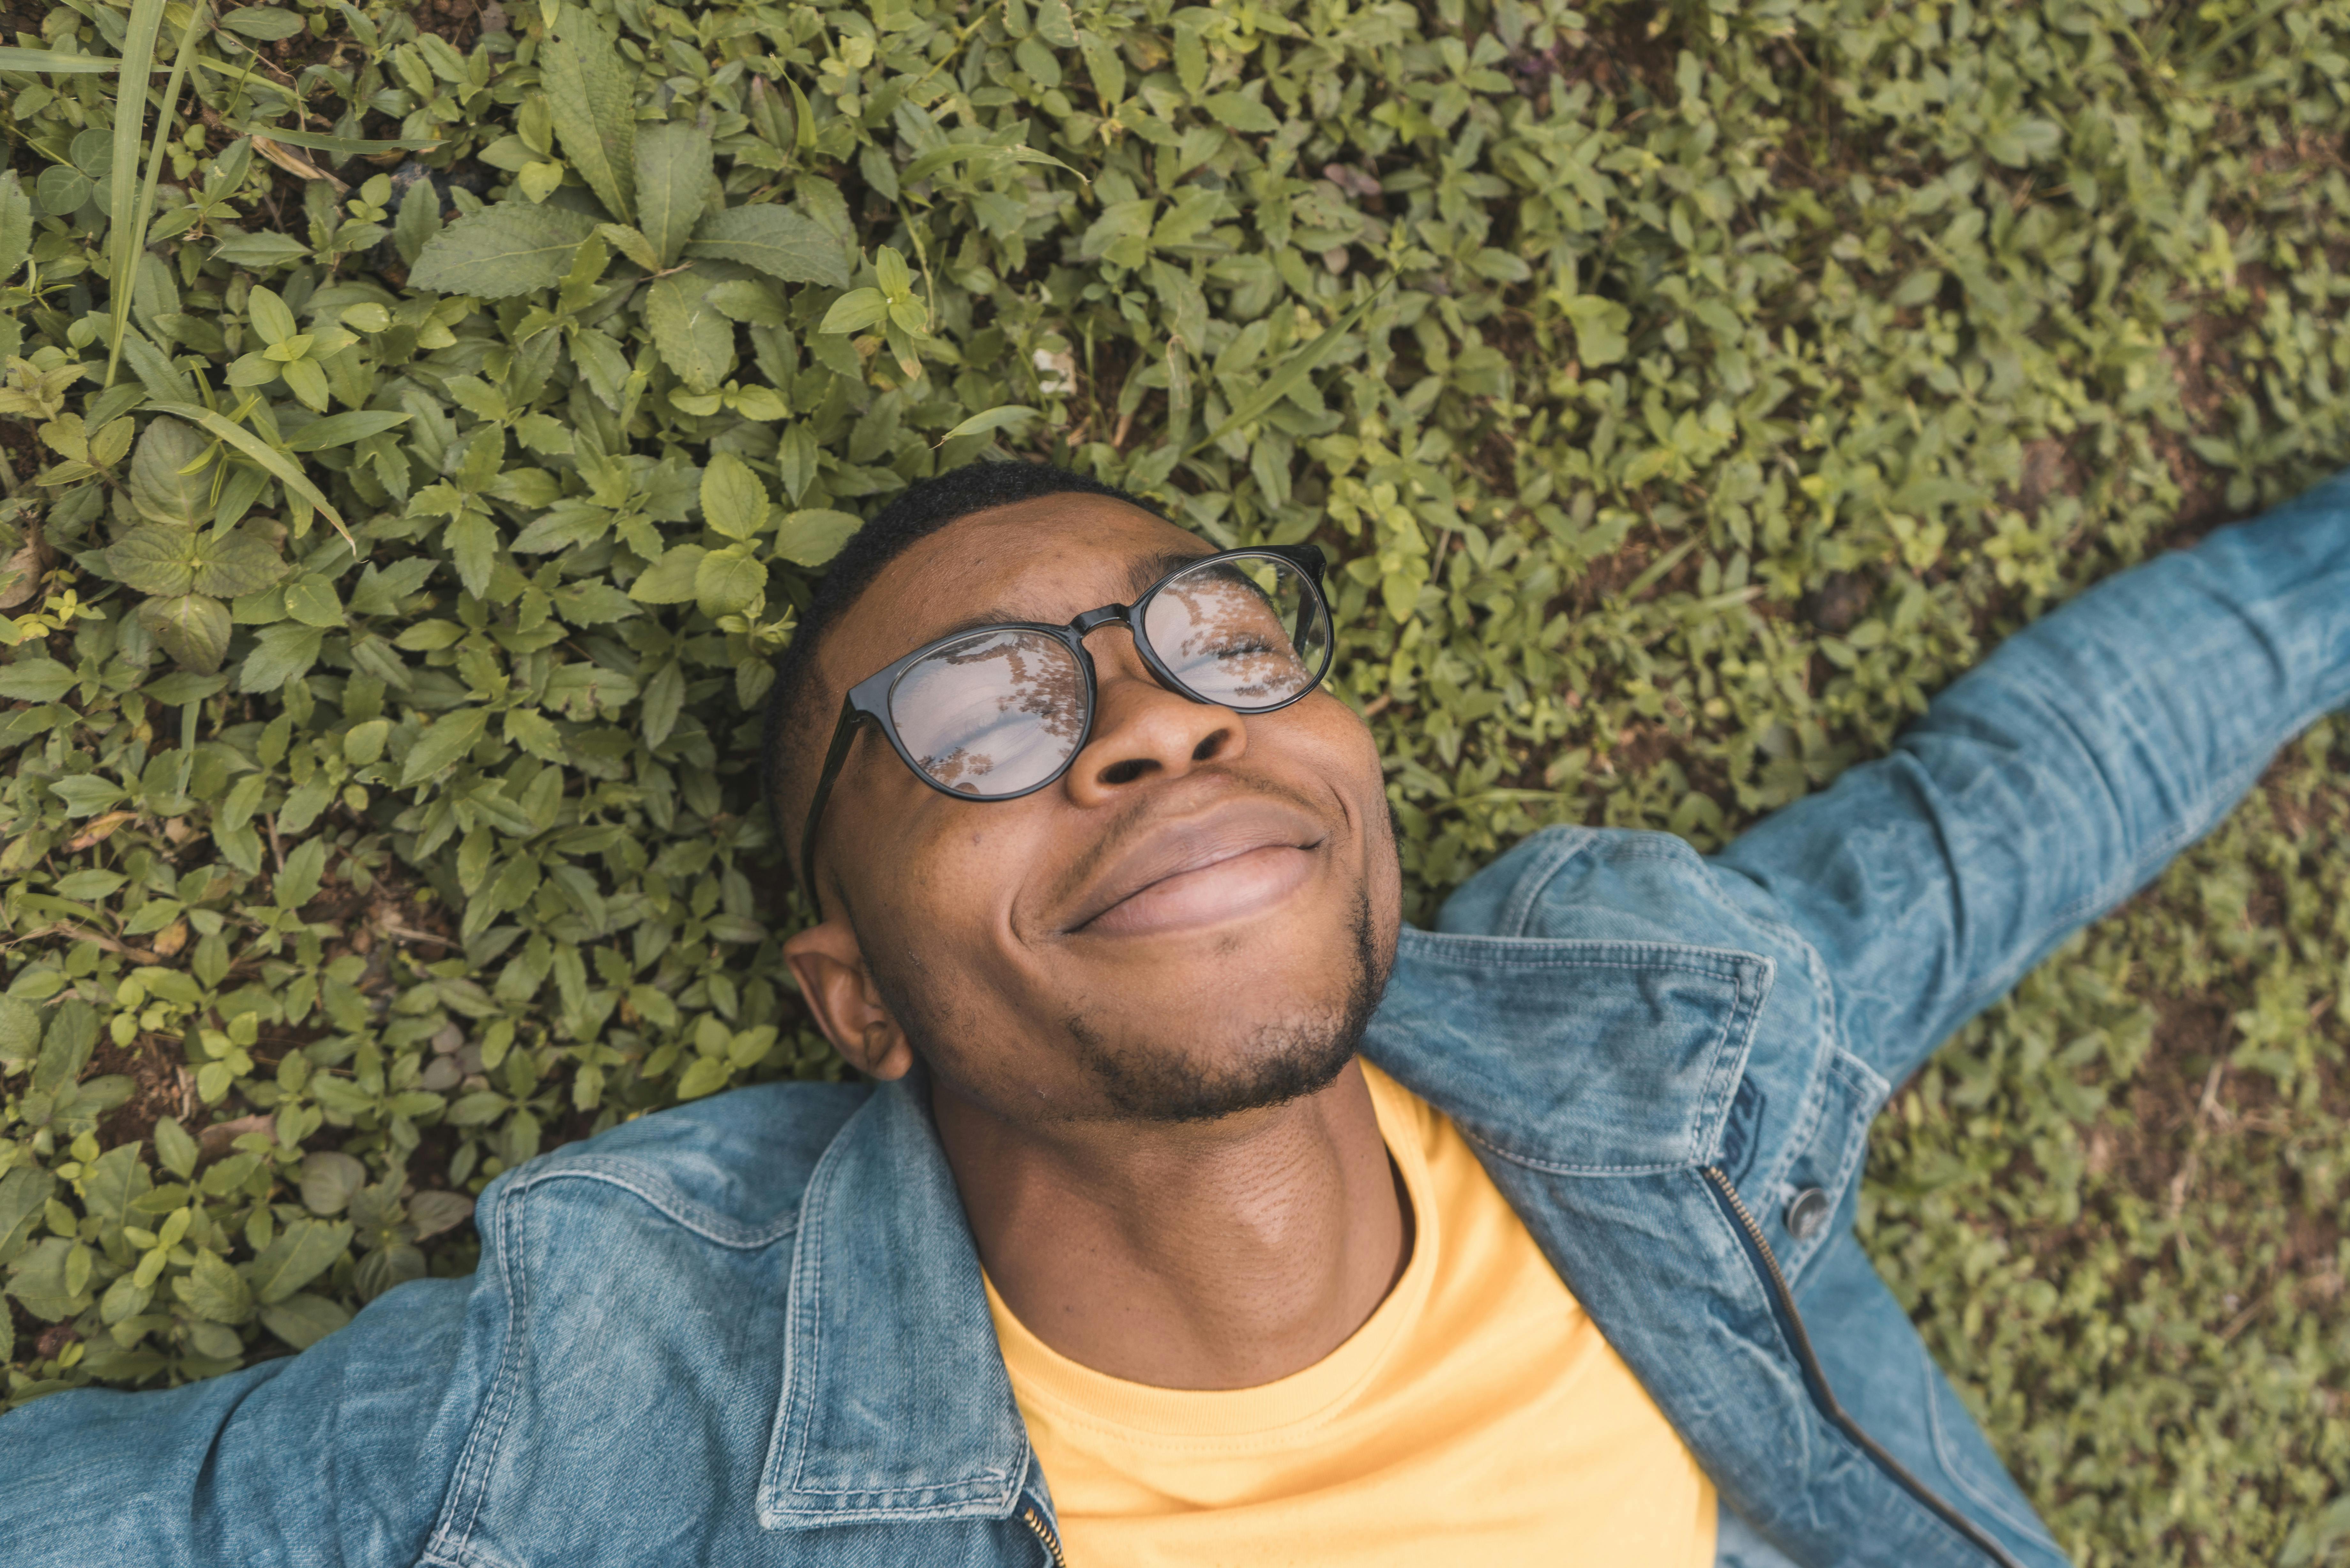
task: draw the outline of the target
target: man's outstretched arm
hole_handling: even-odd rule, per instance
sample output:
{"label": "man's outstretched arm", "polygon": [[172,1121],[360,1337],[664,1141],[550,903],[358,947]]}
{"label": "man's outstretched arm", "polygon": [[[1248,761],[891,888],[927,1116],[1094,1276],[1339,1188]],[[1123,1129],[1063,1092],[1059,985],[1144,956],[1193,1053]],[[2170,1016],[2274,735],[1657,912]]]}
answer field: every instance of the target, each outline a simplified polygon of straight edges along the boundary
{"label": "man's outstretched arm", "polygon": [[491,1373],[480,1363],[484,1334],[467,1334],[467,1317],[494,1306],[475,1280],[428,1280],[389,1292],[348,1325],[305,1353],[165,1392],[76,1391],[54,1395],[0,1417],[0,1560],[14,1568],[273,1568],[276,1565],[407,1568],[421,1555]]}
{"label": "man's outstretched arm", "polygon": [[2350,473],[2262,517],[2107,580],[2016,636],[1937,699],[1883,759],[1848,770],[1830,789],[1773,815],[1713,857],[1716,867],[1758,883],[1825,961],[1851,1046],[1896,1084],[1966,1019],[2001,994],[2068,933],[2150,881],[2174,854],[2215,826],[2287,740],[2325,711],[2350,704]]}

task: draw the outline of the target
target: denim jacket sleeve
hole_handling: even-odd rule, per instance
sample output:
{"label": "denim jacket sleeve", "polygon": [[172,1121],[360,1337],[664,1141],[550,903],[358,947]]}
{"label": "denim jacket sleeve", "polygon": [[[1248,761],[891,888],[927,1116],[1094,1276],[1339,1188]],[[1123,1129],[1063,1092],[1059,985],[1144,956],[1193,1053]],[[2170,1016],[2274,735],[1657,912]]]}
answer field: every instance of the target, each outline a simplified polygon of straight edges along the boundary
{"label": "denim jacket sleeve", "polygon": [[2350,701],[2350,473],[2257,519],[2107,580],[2016,636],[1938,698],[1883,759],[1848,770],[1830,789],[1773,815],[1716,856],[1717,869],[1754,882],[1825,961],[1850,1047],[1896,1084],[1963,1022],[2002,992],[2071,931],[2149,882],[2174,854],[2211,828],[2251,786],[2276,750],[2314,719]]}
{"label": "denim jacket sleeve", "polygon": [[13,1568],[160,1567],[411,1564],[421,1556],[477,1410],[487,1372],[480,1364],[481,1322],[468,1334],[468,1314],[487,1315],[494,1307],[473,1280],[423,1280],[393,1290],[309,1351],[165,1392],[73,1391],[52,1395],[0,1417],[0,1558]]}

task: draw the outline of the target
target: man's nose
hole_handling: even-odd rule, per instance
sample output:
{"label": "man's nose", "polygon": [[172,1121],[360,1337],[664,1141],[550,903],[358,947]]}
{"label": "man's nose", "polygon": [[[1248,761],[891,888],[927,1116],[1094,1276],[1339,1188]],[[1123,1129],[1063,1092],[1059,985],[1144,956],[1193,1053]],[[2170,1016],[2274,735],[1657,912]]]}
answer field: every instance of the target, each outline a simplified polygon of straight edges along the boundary
{"label": "man's nose", "polygon": [[1148,779],[1180,777],[1203,763],[1232,760],[1245,753],[1246,736],[1243,718],[1230,709],[1194,701],[1161,684],[1146,666],[1125,628],[1106,628],[1087,643],[1096,666],[1097,686],[1093,732],[1064,779],[1071,799],[1080,805],[1107,805],[1123,791]]}

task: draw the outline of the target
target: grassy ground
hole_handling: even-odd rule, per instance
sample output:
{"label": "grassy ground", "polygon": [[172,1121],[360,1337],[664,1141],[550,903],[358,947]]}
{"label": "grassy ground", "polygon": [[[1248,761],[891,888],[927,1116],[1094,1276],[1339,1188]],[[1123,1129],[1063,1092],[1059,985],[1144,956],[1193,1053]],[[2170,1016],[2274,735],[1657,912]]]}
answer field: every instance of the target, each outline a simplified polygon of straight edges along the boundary
{"label": "grassy ground", "polygon": [[[885,10],[605,3],[621,120],[583,119],[539,5],[247,5],[198,37],[141,263],[117,257],[109,78],[10,76],[0,123],[25,200],[0,185],[0,296],[25,359],[0,395],[11,649],[0,677],[0,1243],[9,1402],[79,1383],[158,1384],[286,1353],[403,1277],[472,1266],[465,1197],[545,1146],[750,1077],[837,1072],[775,979],[774,857],[744,766],[747,718],[834,528],[909,479],[988,450],[1066,462],[1153,493],[1217,540],[1318,538],[1342,555],[1343,676],[1387,753],[1418,913],[1533,827],[1566,820],[1666,828],[1708,847],[1864,757],[2001,637],[2097,577],[2296,491],[2350,457],[2349,4],[2315,3],[1465,5],[914,4]],[[2350,1563],[2350,724],[2293,749],[2229,826],[1954,1040],[1880,1124],[1863,1220],[1868,1244],[2064,1541],[2086,1563]],[[714,146],[713,201],[799,226],[783,273],[696,256],[666,295],[618,240],[588,242],[542,278],[454,272],[429,251],[442,219],[494,200],[652,223],[598,146]],[[174,374],[255,385],[258,406],[221,402],[264,452],[299,455],[356,545],[259,454],[172,478],[217,431],[171,446]],[[178,13],[88,3],[6,11],[13,44],[114,55],[143,12],[175,58]],[[255,544],[182,581],[124,543],[141,524]],[[325,363],[321,405],[243,358],[269,341]],[[99,390],[123,267],[137,265],[119,396]],[[555,557],[535,525],[558,500],[597,531]],[[328,442],[313,419],[380,412],[385,428]],[[256,287],[273,291],[318,346],[293,348]],[[251,128],[319,140],[252,156]]]}

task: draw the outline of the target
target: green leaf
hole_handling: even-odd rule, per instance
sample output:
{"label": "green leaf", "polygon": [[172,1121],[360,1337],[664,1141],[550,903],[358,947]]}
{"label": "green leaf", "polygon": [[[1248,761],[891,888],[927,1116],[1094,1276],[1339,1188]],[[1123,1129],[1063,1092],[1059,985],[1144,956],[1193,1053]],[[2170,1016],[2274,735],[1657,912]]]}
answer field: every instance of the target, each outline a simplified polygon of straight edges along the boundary
{"label": "green leaf", "polygon": [[1211,432],[1192,447],[1194,453],[1213,444],[1232,431],[1260,419],[1300,386],[1359,319],[1388,286],[1372,290],[1315,338],[1292,352],[1276,369]]}
{"label": "green leaf", "polygon": [[178,529],[148,524],[133,529],[105,552],[108,566],[126,586],[141,594],[173,595],[189,593],[196,576],[198,535]]}
{"label": "green leaf", "polygon": [[299,327],[293,313],[276,292],[265,286],[256,285],[249,292],[248,309],[252,324],[265,344],[275,345],[282,343],[296,335]]}
{"label": "green leaf", "polygon": [[187,1133],[176,1117],[167,1116],[158,1119],[152,1130],[158,1158],[166,1169],[183,1180],[193,1175],[201,1153],[196,1139]]}
{"label": "green leaf", "polygon": [[439,231],[423,247],[409,280],[411,287],[489,298],[506,297],[556,286],[568,271],[579,244],[596,230],[594,219],[559,207],[506,201],[459,219]]}
{"label": "green leaf", "polygon": [[317,661],[324,634],[319,628],[295,625],[280,625],[265,628],[259,635],[254,651],[247,656],[239,673],[239,690],[249,692],[263,692],[279,690],[289,680],[304,675]]}
{"label": "green leaf", "polygon": [[690,255],[731,261],[756,269],[783,281],[845,287],[851,279],[837,241],[823,228],[792,209],[772,204],[757,204],[711,212],[702,220],[685,251]]}
{"label": "green leaf", "polygon": [[126,879],[120,873],[92,868],[71,873],[58,879],[53,889],[61,897],[84,901],[105,898],[122,886]]}
{"label": "green leaf", "polygon": [[221,16],[221,26],[243,36],[263,41],[277,41],[291,37],[306,29],[304,19],[297,14],[271,7],[246,5],[226,10]]}
{"label": "green leaf", "polygon": [[630,224],[604,223],[597,226],[597,234],[627,257],[650,273],[660,270],[662,264],[660,251],[641,231]]}
{"label": "green leaf", "polygon": [[789,325],[789,316],[780,296],[770,286],[750,279],[736,279],[719,284],[705,291],[704,301],[735,321],[767,327],[784,327]]}
{"label": "green leaf", "polygon": [[669,604],[691,602],[697,597],[695,584],[700,565],[706,553],[702,546],[689,544],[673,546],[635,580],[629,591],[629,597],[640,603]]}
{"label": "green leaf", "polygon": [[0,698],[36,702],[56,701],[73,687],[77,679],[72,667],[47,659],[20,659],[0,670]]}
{"label": "green leaf", "polygon": [[0,71],[59,75],[75,74],[114,74],[122,63],[115,57],[65,54],[51,50],[17,47],[0,47]]}
{"label": "green leaf", "polygon": [[469,506],[448,526],[445,535],[459,576],[466,590],[479,597],[486,593],[494,568],[500,535],[495,523],[477,504]]}
{"label": "green leaf", "polygon": [[766,522],[769,502],[764,483],[751,467],[733,452],[715,452],[703,472],[699,494],[706,525],[731,540],[746,540],[759,532]]}
{"label": "green leaf", "polygon": [[852,514],[831,509],[815,508],[790,512],[779,527],[774,551],[777,556],[802,566],[814,568],[827,564],[862,525],[862,520]]}
{"label": "green leaf", "polygon": [[660,358],[691,390],[701,392],[715,389],[733,365],[733,327],[725,317],[680,283],[677,277],[664,277],[653,283],[647,292],[644,317]]}
{"label": "green leaf", "polygon": [[430,241],[442,231],[441,201],[431,180],[419,180],[402,195],[393,226],[393,244],[403,263],[412,268]]}
{"label": "green leaf", "polygon": [[843,295],[832,304],[817,328],[821,333],[843,335],[858,332],[882,320],[889,312],[889,301],[881,290],[872,287],[860,287]]}
{"label": "green leaf", "polygon": [[400,788],[410,788],[434,776],[463,757],[484,732],[490,711],[481,706],[466,706],[442,715],[426,729],[409,752],[403,763]]}
{"label": "green leaf", "polygon": [[32,1003],[18,997],[0,995],[0,1075],[20,1071],[28,1066],[37,1054],[41,1038],[42,1014]]}
{"label": "green leaf", "polygon": [[345,624],[344,609],[338,597],[331,579],[317,574],[307,574],[287,584],[284,597],[286,613],[294,619],[307,625],[323,628],[339,627]]}
{"label": "green leaf", "polygon": [[702,613],[714,618],[723,615],[744,613],[758,599],[765,587],[766,567],[749,555],[747,546],[739,545],[707,553],[695,568],[694,596]]}
{"label": "green leaf", "polygon": [[0,1177],[0,1264],[5,1264],[26,1246],[41,1223],[55,1181],[47,1172],[35,1166],[17,1166]]}
{"label": "green leaf", "polygon": [[210,513],[208,474],[184,472],[207,448],[203,438],[186,423],[168,417],[152,420],[140,436],[133,452],[130,478],[130,497],[137,511],[150,521],[177,528],[193,528]]}
{"label": "green leaf", "polygon": [[285,484],[296,496],[316,509],[348,541],[349,535],[339,514],[291,458],[237,424],[200,405],[162,403],[154,405],[159,410],[192,421],[244,454]]}
{"label": "green leaf", "polygon": [[264,275],[307,259],[311,253],[308,246],[287,235],[272,231],[258,234],[233,235],[222,241],[214,249],[213,258]]}
{"label": "green leaf", "polygon": [[322,884],[327,847],[325,839],[314,837],[304,841],[286,857],[285,868],[273,882],[272,899],[280,909],[297,909],[314,898]]}
{"label": "green leaf", "polygon": [[712,143],[707,134],[684,123],[666,122],[639,128],[634,156],[638,228],[654,248],[663,267],[678,261],[712,190]]}
{"label": "green leaf", "polygon": [[689,1100],[704,1096],[724,1087],[733,1070],[725,1058],[696,1055],[677,1082],[677,1095],[680,1100]]}
{"label": "green leaf", "polygon": [[953,427],[935,444],[941,445],[947,441],[963,436],[987,433],[1021,424],[1042,416],[1040,410],[1025,405],[1002,405],[967,418]]}
{"label": "green leaf", "polygon": [[23,265],[31,242],[33,213],[31,202],[24,192],[15,170],[0,172],[0,281],[5,281]]}
{"label": "green leaf", "polygon": [[166,654],[187,670],[208,675],[218,670],[226,654],[234,629],[230,609],[220,600],[204,595],[191,593],[172,597],[147,599],[136,610],[140,623]]}
{"label": "green leaf", "polygon": [[410,1223],[417,1239],[421,1241],[453,1229],[472,1217],[474,1209],[473,1200],[461,1194],[443,1190],[428,1190],[415,1194],[407,1203]]}
{"label": "green leaf", "polygon": [[442,145],[438,138],[367,139],[296,130],[274,126],[246,125],[232,128],[231,134],[241,136],[258,134],[282,145],[311,151],[327,151],[346,159],[407,151],[429,151]]}
{"label": "green leaf", "polygon": [[355,1231],[349,1223],[306,1218],[292,1220],[249,1264],[249,1278],[254,1298],[263,1305],[286,1301],[328,1269],[348,1250]]}
{"label": "green leaf", "polygon": [[899,172],[900,184],[912,184],[966,159],[986,161],[1003,159],[1020,163],[1047,165],[1064,170],[1087,183],[1087,177],[1078,170],[1051,155],[1021,144],[997,146],[986,143],[961,142],[934,149],[915,158]]}
{"label": "green leaf", "polygon": [[636,222],[634,182],[636,126],[633,82],[614,37],[577,9],[566,5],[554,40],[540,47],[537,61],[550,119],[565,155],[615,220]]}
{"label": "green leaf", "polygon": [[1562,301],[1561,309],[1575,327],[1577,359],[1586,369],[1597,369],[1623,359],[1629,347],[1626,333],[1630,322],[1630,312],[1620,303],[1591,296],[1576,296]]}
{"label": "green leaf", "polygon": [[1222,124],[1236,131],[1253,134],[1270,133],[1280,130],[1281,119],[1260,101],[1241,92],[1228,91],[1210,95],[1201,100],[1201,107]]}
{"label": "green leaf", "polygon": [[253,1293],[243,1276],[216,1253],[208,1249],[199,1249],[191,1272],[173,1282],[174,1293],[195,1315],[211,1321],[231,1324],[242,1324],[253,1314]]}
{"label": "green leaf", "polygon": [[277,582],[286,570],[275,547],[255,535],[239,529],[225,535],[206,535],[197,541],[198,566],[193,577],[194,592],[221,598],[235,598],[257,592]]}
{"label": "green leaf", "polygon": [[346,410],[313,421],[290,435],[284,443],[287,452],[304,453],[350,444],[401,426],[412,417],[408,413],[380,410]]}
{"label": "green leaf", "polygon": [[342,1212],[367,1182],[367,1168],[359,1159],[343,1152],[321,1150],[305,1155],[298,1184],[304,1204],[317,1214],[328,1215]]}
{"label": "green leaf", "polygon": [[265,1328],[297,1352],[306,1349],[348,1323],[351,1314],[338,1303],[317,1294],[303,1293],[260,1307],[258,1316]]}
{"label": "green leaf", "polygon": [[87,1294],[71,1287],[68,1278],[68,1259],[78,1253],[87,1271],[88,1251],[53,1235],[38,1241],[13,1266],[5,1293],[17,1298],[34,1316],[48,1322],[59,1322],[87,1308]]}
{"label": "green leaf", "polygon": [[50,785],[51,792],[66,804],[69,816],[91,816],[113,805],[124,797],[124,791],[118,785],[99,775],[82,774],[54,780]]}

